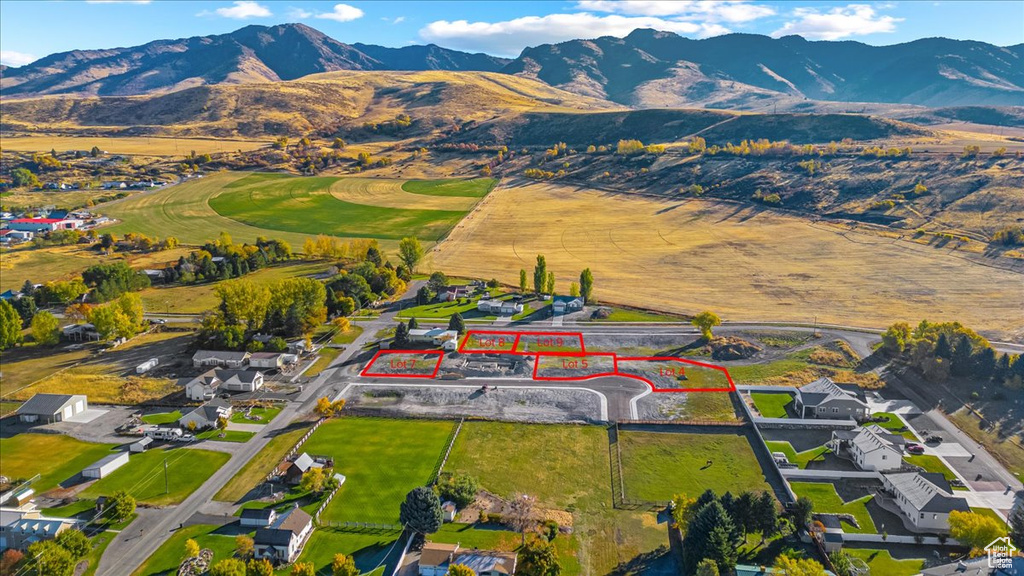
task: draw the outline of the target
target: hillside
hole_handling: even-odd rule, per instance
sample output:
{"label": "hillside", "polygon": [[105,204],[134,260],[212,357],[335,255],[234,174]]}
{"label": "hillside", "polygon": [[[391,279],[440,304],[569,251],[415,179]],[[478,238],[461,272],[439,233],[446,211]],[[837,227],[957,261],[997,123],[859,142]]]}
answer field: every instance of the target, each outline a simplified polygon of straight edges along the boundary
{"label": "hillside", "polygon": [[313,75],[289,82],[201,86],[160,95],[125,97],[51,97],[3,101],[2,131],[49,131],[128,135],[139,134],[234,136],[296,135],[361,126],[365,122],[385,122],[407,113],[413,121],[404,133],[421,134],[439,127],[457,126],[469,121],[485,121],[516,112],[535,110],[598,110],[613,107],[609,103],[569,93],[530,79],[485,72],[360,72],[344,71]]}
{"label": "hillside", "polygon": [[1019,46],[1004,48],[981,42],[930,38],[889,46],[871,46],[857,42],[808,41],[796,35],[779,38],[748,34],[732,34],[693,41],[672,33],[637,29],[624,38],[605,37],[529,47],[502,72],[535,78],[570,91],[638,107],[666,107],[699,106],[723,108],[758,109],[770,104],[788,108],[809,100],[903,104],[930,106],[1024,106],[1024,56]]}
{"label": "hillside", "polygon": [[470,54],[433,46],[410,46],[398,49],[367,45],[350,45],[342,43],[310,27],[300,24],[285,24],[269,27],[251,25],[227,34],[158,41],[135,47],[100,50],[83,50],[54,54],[25,66],[5,70],[0,84],[5,96],[63,94],[122,96],[164,92],[217,83],[237,84],[265,81],[291,80],[315,73],[343,70],[463,70],[496,71],[508,60],[481,54]]}

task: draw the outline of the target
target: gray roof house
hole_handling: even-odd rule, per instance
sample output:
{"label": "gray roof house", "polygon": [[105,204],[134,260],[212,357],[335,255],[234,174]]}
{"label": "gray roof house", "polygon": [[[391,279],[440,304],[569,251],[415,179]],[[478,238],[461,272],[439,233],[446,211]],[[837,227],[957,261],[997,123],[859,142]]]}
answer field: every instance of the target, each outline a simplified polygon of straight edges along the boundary
{"label": "gray roof house", "polygon": [[907,472],[907,473],[882,474],[884,489],[891,497],[911,526],[923,532],[938,532],[945,533],[949,531],[948,517],[951,512],[956,511],[969,512],[970,508],[965,498],[953,496],[953,491],[942,473],[927,473]]}
{"label": "gray roof house", "polygon": [[196,408],[192,411],[184,415],[179,419],[179,423],[183,428],[188,429],[190,421],[195,423],[195,429],[202,429],[215,427],[219,417],[230,418],[232,412],[232,408],[230,404],[219,399],[214,399]]}
{"label": "gray roof house", "polygon": [[219,390],[230,392],[254,392],[263,386],[263,373],[253,370],[212,369],[190,380],[183,379],[186,396],[191,400],[200,401],[211,400]]}
{"label": "gray roof house", "polygon": [[254,557],[259,558],[265,558],[275,564],[289,563],[299,556],[304,545],[313,531],[312,517],[301,509],[297,507],[286,513],[281,515],[269,526],[257,529],[254,539]]}
{"label": "gray roof house", "polygon": [[88,407],[86,395],[46,394],[41,393],[33,396],[18,408],[16,412],[20,421],[29,423],[40,422],[48,423],[64,421],[86,411]]}
{"label": "gray roof house", "polygon": [[302,475],[309,470],[313,468],[321,468],[325,465],[319,462],[307,453],[303,452],[288,466],[285,472],[285,477],[287,482],[297,485],[301,482]]}
{"label": "gray roof house", "polygon": [[869,409],[861,391],[855,386],[840,386],[827,377],[822,377],[796,390],[795,401],[795,409],[801,418],[846,419],[863,419],[869,417]]}
{"label": "gray roof house", "polygon": [[24,507],[14,508],[0,508],[0,549],[10,549],[24,550],[33,543],[54,538],[62,532],[69,529],[81,527],[82,522],[74,519],[44,516],[30,504]]}
{"label": "gray roof house", "polygon": [[876,424],[872,424],[852,430],[834,430],[832,441],[828,445],[834,452],[841,453],[846,451],[860,469],[871,471],[888,471],[899,470],[903,464],[903,457],[906,440],[902,435],[892,433]]}
{"label": "gray roof house", "polygon": [[584,297],[560,296],[555,296],[552,305],[552,310],[555,315],[565,314],[582,310],[585,303]]}
{"label": "gray roof house", "polygon": [[193,363],[194,367],[240,368],[246,365],[250,356],[249,352],[218,351],[208,350],[199,350],[193,356]]}
{"label": "gray roof house", "polygon": [[277,517],[276,511],[272,508],[263,508],[261,509],[247,509],[243,510],[240,516],[240,525],[250,527],[267,527],[274,523]]}

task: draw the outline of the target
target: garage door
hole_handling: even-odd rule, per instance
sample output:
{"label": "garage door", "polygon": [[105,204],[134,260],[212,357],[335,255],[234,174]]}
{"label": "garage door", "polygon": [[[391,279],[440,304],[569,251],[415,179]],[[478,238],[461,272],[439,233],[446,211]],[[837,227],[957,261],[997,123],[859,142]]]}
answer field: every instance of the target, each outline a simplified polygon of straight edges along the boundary
{"label": "garage door", "polygon": [[63,411],[63,417],[65,420],[72,417],[74,413],[73,414],[73,410],[71,406],[66,406]]}
{"label": "garage door", "polygon": [[75,413],[79,413],[83,412],[85,408],[84,405],[84,401],[79,400],[75,404],[75,405],[74,409]]}

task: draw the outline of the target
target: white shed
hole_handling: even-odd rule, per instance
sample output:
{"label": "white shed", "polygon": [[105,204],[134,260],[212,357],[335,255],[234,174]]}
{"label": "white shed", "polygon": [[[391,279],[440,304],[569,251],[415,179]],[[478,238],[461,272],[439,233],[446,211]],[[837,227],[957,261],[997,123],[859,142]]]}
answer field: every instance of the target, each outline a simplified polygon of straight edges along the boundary
{"label": "white shed", "polygon": [[153,437],[144,437],[139,440],[133,443],[129,447],[129,451],[133,453],[138,453],[146,451],[153,442]]}
{"label": "white shed", "polygon": [[103,458],[91,465],[85,468],[82,472],[83,477],[93,479],[100,479],[105,477],[118,468],[129,462],[129,452],[120,452],[118,453],[109,455]]}

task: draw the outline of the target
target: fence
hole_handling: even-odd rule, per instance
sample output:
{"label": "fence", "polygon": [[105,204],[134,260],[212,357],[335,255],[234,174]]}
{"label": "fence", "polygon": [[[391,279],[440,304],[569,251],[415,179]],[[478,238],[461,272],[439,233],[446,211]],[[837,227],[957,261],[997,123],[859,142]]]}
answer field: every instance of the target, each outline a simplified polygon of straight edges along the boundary
{"label": "fence", "polygon": [[609,446],[611,465],[611,478],[613,497],[613,507],[618,509],[641,510],[656,512],[663,510],[670,504],[666,501],[654,501],[631,498],[627,496],[623,477],[621,459],[621,449],[618,442],[620,426],[617,422],[608,429],[610,439]]}
{"label": "fence", "polygon": [[750,416],[758,428],[773,429],[853,429],[858,426],[857,422],[853,420],[813,419],[781,418],[774,418],[754,417]]}
{"label": "fence", "polygon": [[812,470],[796,468],[781,468],[780,471],[783,477],[790,479],[808,479],[831,480],[839,480],[851,478],[882,480],[881,473],[874,471],[852,471],[830,470]]}
{"label": "fence", "polygon": [[[753,422],[754,434],[757,440],[752,446],[758,459],[765,471],[766,475],[774,471],[784,490],[781,495],[776,489],[776,495],[784,506],[790,502],[795,502],[797,497],[779,467],[759,430],[759,423],[754,417],[750,406],[745,402],[741,400],[740,404],[748,419]],[[775,486],[776,483],[769,481],[770,485]]]}
{"label": "fence", "polygon": [[462,417],[457,423],[452,430],[447,441],[447,446],[445,451],[439,458],[426,485],[430,486],[434,485],[447,462],[448,458],[464,422],[466,418]]}
{"label": "fence", "polygon": [[843,534],[844,542],[888,543],[899,544],[917,544],[931,546],[938,546],[942,545],[951,546],[960,546],[959,542],[952,538],[941,538],[933,536],[886,535],[878,534],[856,534],[847,532]]}
{"label": "fence", "polygon": [[362,533],[383,534],[403,531],[403,527],[399,524],[356,522],[343,522],[327,521],[329,522],[319,524],[321,528],[328,528],[343,532]]}
{"label": "fence", "polygon": [[[295,456],[299,449],[318,428],[322,424],[326,421],[326,418],[319,418],[314,424],[296,443],[285,456],[283,460],[289,460]],[[266,482],[271,482],[277,475],[277,468],[268,473],[264,480]]]}

